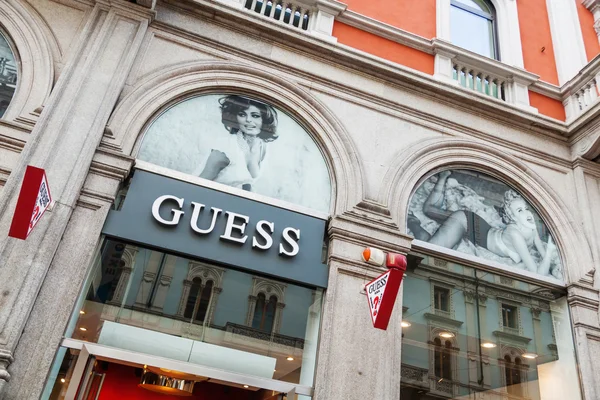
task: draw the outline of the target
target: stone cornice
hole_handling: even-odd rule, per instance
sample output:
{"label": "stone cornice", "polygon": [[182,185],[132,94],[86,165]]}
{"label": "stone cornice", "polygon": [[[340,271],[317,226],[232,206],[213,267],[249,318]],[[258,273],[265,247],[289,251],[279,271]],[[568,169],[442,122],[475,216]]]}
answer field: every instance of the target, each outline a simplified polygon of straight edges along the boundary
{"label": "stone cornice", "polygon": [[497,331],[493,331],[493,335],[503,339],[507,339],[516,342],[527,344],[533,339],[526,337],[525,337],[518,335],[513,334],[504,332],[503,331],[495,330]]}
{"label": "stone cornice", "polygon": [[353,243],[363,247],[375,247],[386,251],[398,253],[409,253],[413,238],[390,227],[382,226],[379,222],[354,214],[348,213],[333,217],[329,222],[328,233],[330,240],[339,240]]}
{"label": "stone cornice", "polygon": [[426,319],[442,323],[448,325],[456,327],[459,327],[463,325],[463,321],[461,321],[435,314],[431,313],[425,313],[424,316]]}

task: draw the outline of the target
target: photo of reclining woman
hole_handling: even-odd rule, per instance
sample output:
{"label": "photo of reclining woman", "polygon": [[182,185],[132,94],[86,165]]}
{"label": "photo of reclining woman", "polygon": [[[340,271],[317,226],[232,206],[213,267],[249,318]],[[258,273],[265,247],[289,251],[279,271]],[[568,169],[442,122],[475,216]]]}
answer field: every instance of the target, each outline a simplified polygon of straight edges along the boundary
{"label": "photo of reclining woman", "polygon": [[503,183],[491,177],[472,171],[442,171],[431,177],[420,186],[412,197],[407,218],[407,227],[416,239],[501,263],[516,268],[562,280],[562,267],[556,246],[547,228],[539,216],[522,196]]}

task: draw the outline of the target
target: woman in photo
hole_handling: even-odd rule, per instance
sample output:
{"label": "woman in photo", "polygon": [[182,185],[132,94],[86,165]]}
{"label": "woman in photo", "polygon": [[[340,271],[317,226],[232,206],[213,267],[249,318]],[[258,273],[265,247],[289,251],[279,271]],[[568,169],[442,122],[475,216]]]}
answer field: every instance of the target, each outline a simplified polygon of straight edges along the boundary
{"label": "woman in photo", "polygon": [[[500,215],[505,224],[505,228],[493,228],[481,217],[473,212],[466,210],[450,211],[442,209],[446,182],[451,172],[445,171],[438,174],[438,179],[433,189],[423,204],[423,211],[426,216],[438,222],[440,226],[432,236],[421,226],[421,222],[413,213],[409,212],[407,223],[408,227],[417,239],[448,248],[454,248],[464,238],[470,239],[475,238],[475,244],[485,248],[495,254],[502,257],[509,257],[520,268],[546,276],[550,275],[550,268],[552,260],[555,255],[556,248],[550,235],[546,244],[540,239],[532,212],[529,209],[527,202],[518,194],[511,189],[505,192]],[[534,246],[542,257],[541,261],[538,266],[531,253]]]}
{"label": "woman in photo", "polygon": [[267,143],[275,140],[278,136],[276,131],[278,122],[277,113],[273,107],[249,98],[235,95],[230,95],[220,99],[221,120],[228,133],[227,137],[217,148],[213,148],[199,177],[251,191],[252,185],[260,175],[267,153]]}

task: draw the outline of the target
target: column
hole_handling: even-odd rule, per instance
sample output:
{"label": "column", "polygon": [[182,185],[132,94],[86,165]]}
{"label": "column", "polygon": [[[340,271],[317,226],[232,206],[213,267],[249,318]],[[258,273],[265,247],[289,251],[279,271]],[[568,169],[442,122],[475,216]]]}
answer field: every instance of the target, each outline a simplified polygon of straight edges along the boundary
{"label": "column", "polygon": [[[101,228],[119,184],[131,166],[131,160],[125,156],[96,151],[106,124],[129,73],[153,15],[153,11],[129,2],[118,0],[97,0],[88,14],[88,19],[72,49],[71,57],[61,72],[50,99],[45,106],[17,165],[10,175],[0,199],[0,281],[0,397],[4,400],[23,400],[39,398],[49,368],[72,310],[70,305],[74,303],[94,254]],[[44,216],[25,242],[7,236],[26,165],[34,165],[45,169],[56,205],[51,212]],[[98,174],[97,191],[90,190],[96,183],[85,181],[94,160],[102,171],[107,166],[114,166],[112,178],[108,173]]]}

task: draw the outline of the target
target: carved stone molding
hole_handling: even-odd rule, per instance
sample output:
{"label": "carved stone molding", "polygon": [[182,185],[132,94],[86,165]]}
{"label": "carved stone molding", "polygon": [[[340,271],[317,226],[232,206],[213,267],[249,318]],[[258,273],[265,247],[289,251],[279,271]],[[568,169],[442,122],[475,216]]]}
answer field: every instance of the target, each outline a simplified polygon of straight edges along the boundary
{"label": "carved stone molding", "polygon": [[323,153],[327,164],[332,174],[336,192],[335,202],[332,206],[332,213],[342,213],[361,201],[363,197],[363,180],[358,157],[359,153],[346,129],[329,109],[318,99],[302,89],[287,77],[279,75],[278,71],[253,67],[236,62],[224,61],[195,61],[175,65],[145,76],[143,80],[139,81],[117,105],[108,126],[114,137],[103,136],[101,147],[117,149],[124,154],[132,154],[147,122],[167,105],[194,94],[213,93],[220,91],[242,91],[274,104],[282,105],[286,112],[298,119],[307,129]]}
{"label": "carved stone molding", "polygon": [[593,267],[591,250],[579,243],[586,243],[585,232],[571,213],[572,207],[567,206],[552,186],[527,165],[504,151],[497,150],[492,146],[472,140],[449,138],[436,138],[419,142],[404,148],[393,157],[394,163],[389,168],[380,185],[381,189],[377,199],[379,203],[386,205],[395,204],[391,209],[392,218],[402,230],[406,229],[407,208],[414,188],[428,175],[437,171],[455,166],[476,170],[501,179],[521,193],[533,205],[545,222],[556,240],[560,252],[563,256],[566,273],[565,280],[572,282],[579,280]]}

